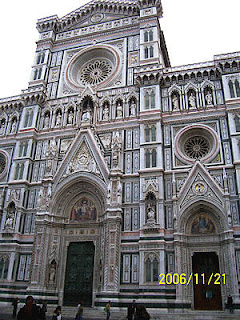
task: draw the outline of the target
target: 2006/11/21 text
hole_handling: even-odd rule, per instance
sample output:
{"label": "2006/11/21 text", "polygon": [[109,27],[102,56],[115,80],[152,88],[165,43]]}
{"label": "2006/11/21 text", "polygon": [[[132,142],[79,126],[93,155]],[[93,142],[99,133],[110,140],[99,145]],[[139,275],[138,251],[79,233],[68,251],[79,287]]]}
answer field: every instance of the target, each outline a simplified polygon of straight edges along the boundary
{"label": "2006/11/21 text", "polygon": [[188,276],[184,273],[180,274],[180,275],[176,273],[172,274],[170,273],[166,273],[168,274],[160,274],[159,277],[159,284],[162,285],[166,285],[164,284],[170,285],[172,284],[177,285],[181,284],[182,285],[188,285],[193,281],[196,285],[200,284],[207,285],[213,284],[216,285],[220,285],[221,283],[226,284],[226,275],[224,272],[223,274],[217,273],[210,273],[212,274],[207,276],[205,273],[197,274],[199,273],[192,273]]}

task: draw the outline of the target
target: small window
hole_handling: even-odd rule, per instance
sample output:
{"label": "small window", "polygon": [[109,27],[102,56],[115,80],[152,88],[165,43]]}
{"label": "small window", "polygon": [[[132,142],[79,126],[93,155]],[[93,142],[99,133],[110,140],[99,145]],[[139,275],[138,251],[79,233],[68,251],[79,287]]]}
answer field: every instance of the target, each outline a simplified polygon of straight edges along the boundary
{"label": "small window", "polygon": [[154,90],[150,89],[145,92],[144,101],[145,99],[145,109],[154,109],[155,107],[155,94]]}
{"label": "small window", "polygon": [[9,264],[9,260],[6,258],[1,258],[0,261],[0,279],[7,279],[8,269]]}
{"label": "small window", "polygon": [[146,92],[145,97],[145,109],[149,109],[149,105],[150,99],[149,94],[150,93]]}
{"label": "small window", "polygon": [[158,166],[157,165],[157,153],[155,149],[148,149],[145,154],[146,168],[150,168]]}
{"label": "small window", "polygon": [[149,32],[149,41],[153,41],[153,31],[151,29]]}
{"label": "small window", "polygon": [[149,50],[150,52],[150,57],[151,59],[154,55],[154,50],[152,45]]}
{"label": "small window", "polygon": [[24,163],[18,163],[16,166],[15,172],[15,176],[14,180],[21,180],[23,177],[24,167]]}
{"label": "small window", "polygon": [[234,119],[235,121],[236,132],[240,132],[240,118],[237,114]]}
{"label": "small window", "polygon": [[146,282],[151,282],[151,262],[149,258],[148,258],[146,262]]}
{"label": "small window", "polygon": [[240,97],[240,89],[239,82],[236,78],[235,82],[235,86],[236,92],[237,97]]}
{"label": "small window", "polygon": [[151,154],[149,150],[147,150],[146,153],[146,168],[150,168],[151,166]]}
{"label": "small window", "polygon": [[145,129],[145,140],[146,142],[150,142],[150,129],[151,128],[147,127]]}
{"label": "small window", "polygon": [[235,96],[233,85],[232,81],[230,80],[228,84],[229,86],[230,94],[231,98],[234,98]]}
{"label": "small window", "polygon": [[152,152],[152,167],[156,167],[157,165],[157,160],[156,156],[157,154],[155,149],[153,149]]}
{"label": "small window", "polygon": [[148,142],[155,142],[156,140],[156,126],[154,125],[148,125],[145,129],[145,141]]}
{"label": "small window", "polygon": [[148,31],[145,31],[144,34],[144,42],[148,42]]}
{"label": "small window", "polygon": [[153,90],[151,93],[151,107],[152,109],[155,108],[155,93]]}
{"label": "small window", "polygon": [[144,51],[145,57],[145,59],[148,59],[149,57],[149,51],[148,47],[145,47]]}
{"label": "small window", "polygon": [[155,257],[151,262],[150,258],[148,258],[145,263],[146,273],[146,282],[158,282],[159,278],[159,264],[157,259]]}

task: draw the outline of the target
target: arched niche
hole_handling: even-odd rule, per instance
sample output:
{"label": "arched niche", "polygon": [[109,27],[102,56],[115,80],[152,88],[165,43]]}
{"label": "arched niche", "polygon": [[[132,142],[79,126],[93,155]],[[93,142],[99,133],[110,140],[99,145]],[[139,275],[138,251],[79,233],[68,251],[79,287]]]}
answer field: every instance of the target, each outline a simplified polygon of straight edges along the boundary
{"label": "arched niche", "polygon": [[[54,191],[52,205],[50,209],[53,215],[57,216],[61,216],[66,219],[70,223],[76,224],[78,223],[95,222],[99,222],[104,214],[105,210],[105,205],[107,190],[106,186],[101,179],[89,173],[79,173],[79,172],[70,176],[60,183]],[[91,209],[92,211],[92,215],[90,219],[87,219],[87,215],[84,215],[85,219],[73,219],[72,212],[73,208],[77,209],[77,206],[80,210],[81,205],[81,201],[85,200],[86,203],[84,204],[85,208],[91,208],[91,206],[94,206],[96,210]]]}
{"label": "arched niche", "polygon": [[211,203],[204,201],[198,201],[193,203],[184,211],[179,220],[179,231],[183,234],[190,236],[196,236],[196,235],[200,236],[221,234],[223,232],[228,229],[227,219],[222,210],[216,206]]}

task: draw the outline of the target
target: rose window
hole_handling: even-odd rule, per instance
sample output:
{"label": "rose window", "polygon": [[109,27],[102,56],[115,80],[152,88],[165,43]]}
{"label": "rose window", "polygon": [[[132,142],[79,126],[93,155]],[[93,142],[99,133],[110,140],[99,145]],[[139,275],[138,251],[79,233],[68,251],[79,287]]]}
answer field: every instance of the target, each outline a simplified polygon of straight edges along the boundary
{"label": "rose window", "polygon": [[115,48],[111,46],[107,45],[95,45],[90,48],[86,48],[81,50],[75,54],[71,57],[72,52],[68,53],[71,58],[68,63],[65,76],[66,81],[69,86],[73,88],[78,89],[83,88],[88,85],[93,86],[103,87],[108,85],[113,79],[117,79],[121,67],[120,60],[120,52]]}
{"label": "rose window", "polygon": [[200,136],[196,136],[190,138],[185,142],[184,149],[185,154],[190,158],[195,159],[200,159],[204,157],[209,153],[210,147],[208,140],[205,138]]}
{"label": "rose window", "polygon": [[176,156],[182,163],[187,164],[193,163],[198,160],[204,163],[208,163],[215,159],[219,151],[219,139],[217,135],[215,130],[209,126],[202,124],[193,124],[185,127],[178,131],[175,137],[174,143]]}
{"label": "rose window", "polygon": [[82,69],[80,72],[80,76],[79,78],[82,84],[86,84],[95,85],[100,83],[107,79],[110,74],[111,74],[112,70],[112,66],[109,60],[95,60],[95,61],[91,61],[86,64]]}
{"label": "rose window", "polygon": [[6,167],[6,160],[5,156],[1,153],[0,154],[0,175],[3,173]]}

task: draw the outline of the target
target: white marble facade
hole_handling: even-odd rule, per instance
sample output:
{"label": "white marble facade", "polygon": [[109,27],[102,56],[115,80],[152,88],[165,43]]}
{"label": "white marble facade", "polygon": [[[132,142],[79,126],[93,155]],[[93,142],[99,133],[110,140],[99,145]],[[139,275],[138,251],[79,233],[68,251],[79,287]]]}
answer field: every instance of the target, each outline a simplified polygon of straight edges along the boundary
{"label": "white marble facade", "polygon": [[[217,255],[219,272],[227,275],[227,282],[220,285],[220,298],[223,307],[227,295],[231,293],[235,302],[239,303],[240,259],[239,224],[240,160],[240,53],[215,56],[213,61],[189,66],[171,67],[165,43],[162,39],[161,23],[162,1],[116,1],[114,6],[107,0],[90,3],[91,11],[87,4],[60,19],[55,16],[38,20],[39,39],[29,85],[19,96],[0,100],[0,206],[1,218],[0,241],[0,303],[10,301],[17,287],[20,298],[26,297],[26,289],[36,293],[36,299],[45,299],[54,304],[64,304],[64,296],[68,249],[71,243],[92,242],[95,248],[92,285],[92,305],[102,307],[106,300],[113,300],[119,309],[133,297],[150,308],[167,308],[170,301],[175,308],[195,308],[193,285],[159,285],[159,274],[191,274],[194,270],[193,265],[194,255],[207,253]],[[4,287],[10,285],[13,293],[11,298]],[[153,294],[158,297],[152,304],[148,299]],[[81,217],[76,209],[81,207]]]}

